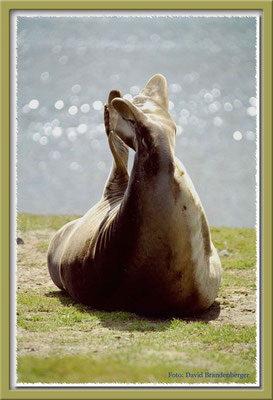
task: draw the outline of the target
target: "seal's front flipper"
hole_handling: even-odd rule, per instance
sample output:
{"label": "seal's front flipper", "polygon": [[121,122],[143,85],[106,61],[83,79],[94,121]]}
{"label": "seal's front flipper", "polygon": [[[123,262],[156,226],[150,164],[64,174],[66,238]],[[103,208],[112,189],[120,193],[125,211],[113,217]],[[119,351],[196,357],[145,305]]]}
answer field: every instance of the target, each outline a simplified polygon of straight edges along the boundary
{"label": "seal's front flipper", "polygon": [[108,99],[108,103],[104,107],[104,119],[106,134],[107,134],[110,148],[113,155],[117,170],[123,173],[125,168],[127,174],[128,154],[128,148],[126,144],[118,137],[115,131],[115,126],[116,126],[119,115],[111,103],[114,98],[121,98],[122,96],[121,92],[117,90],[112,90],[109,94]]}
{"label": "seal's front flipper", "polygon": [[104,121],[106,133],[108,136],[111,130],[115,130],[115,127],[117,123],[118,118],[118,114],[111,104],[112,100],[115,98],[122,98],[122,95],[120,91],[116,90],[112,90],[109,94],[108,99],[108,103],[104,105]]}
{"label": "seal's front flipper", "polygon": [[110,103],[114,98],[122,96],[120,92],[116,90],[112,90],[109,94],[108,100],[108,104],[104,105],[104,118],[105,128],[108,139],[109,146],[111,151],[114,158],[112,168],[105,187],[103,194],[103,198],[110,198],[117,195],[123,196],[128,184],[129,176],[127,168],[128,160],[129,153],[127,145],[120,139],[114,130],[114,127],[119,116],[117,112]]}

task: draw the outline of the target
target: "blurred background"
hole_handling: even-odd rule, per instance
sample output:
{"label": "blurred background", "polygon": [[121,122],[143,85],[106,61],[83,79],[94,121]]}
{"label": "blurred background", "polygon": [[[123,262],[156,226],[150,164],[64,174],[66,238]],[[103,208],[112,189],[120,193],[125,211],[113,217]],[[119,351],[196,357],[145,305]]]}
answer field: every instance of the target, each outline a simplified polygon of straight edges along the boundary
{"label": "blurred background", "polygon": [[185,166],[198,192],[211,225],[222,226],[255,227],[256,145],[256,17],[250,17],[82,17],[23,17],[17,17],[17,117],[18,125],[17,148],[17,207],[19,212],[63,214],[83,214],[100,199],[112,162],[103,124],[103,106],[111,89],[119,89],[129,99],[140,91],[153,74],[160,73],[167,77],[169,93],[169,110],[177,125],[176,154]]}

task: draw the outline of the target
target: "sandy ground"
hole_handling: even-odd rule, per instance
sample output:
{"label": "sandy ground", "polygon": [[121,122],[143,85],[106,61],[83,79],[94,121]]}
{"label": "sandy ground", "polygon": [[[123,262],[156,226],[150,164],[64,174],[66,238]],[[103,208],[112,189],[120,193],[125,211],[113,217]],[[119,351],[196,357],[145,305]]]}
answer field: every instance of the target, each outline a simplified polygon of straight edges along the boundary
{"label": "sandy ground", "polygon": [[17,245],[17,288],[24,291],[29,290],[35,290],[47,292],[57,289],[50,277],[48,272],[47,265],[46,254],[47,252],[45,244],[49,242],[55,231],[48,229],[44,230],[29,231],[23,233],[19,232],[18,236],[23,239],[24,243],[25,244]]}

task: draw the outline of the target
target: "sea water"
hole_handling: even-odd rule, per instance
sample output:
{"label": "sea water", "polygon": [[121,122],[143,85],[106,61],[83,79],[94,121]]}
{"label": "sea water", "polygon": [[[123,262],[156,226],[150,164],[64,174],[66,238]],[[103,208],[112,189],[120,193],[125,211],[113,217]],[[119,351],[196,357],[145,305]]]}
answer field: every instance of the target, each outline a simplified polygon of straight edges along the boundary
{"label": "sea water", "polygon": [[160,73],[167,78],[169,95],[169,110],[177,126],[176,145],[176,154],[183,163],[191,177],[203,204],[210,224],[217,226],[253,227],[255,223],[256,149],[256,19],[252,17],[245,18],[187,17],[80,17],[17,17],[17,203],[19,212],[70,214],[83,214],[100,199],[111,166],[112,160],[103,124],[103,106],[111,89],[118,89],[129,99],[138,94],[153,74]]}

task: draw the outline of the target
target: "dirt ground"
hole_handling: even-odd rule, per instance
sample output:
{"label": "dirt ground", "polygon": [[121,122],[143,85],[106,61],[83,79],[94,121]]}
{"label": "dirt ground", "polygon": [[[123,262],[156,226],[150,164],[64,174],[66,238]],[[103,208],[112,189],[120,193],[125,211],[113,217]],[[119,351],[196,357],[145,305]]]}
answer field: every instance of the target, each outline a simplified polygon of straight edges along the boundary
{"label": "dirt ground", "polygon": [[[48,244],[55,230],[46,229],[38,230],[23,232],[18,232],[18,236],[24,240],[25,243],[17,246],[17,289],[24,292],[31,290],[39,291],[41,293],[59,290],[53,283],[48,273],[46,261],[46,255]],[[198,316],[184,319],[189,320],[210,321],[210,324],[217,325],[225,324],[244,325],[254,325],[256,321],[256,295],[250,293],[248,288],[237,286],[233,288],[226,287],[224,291],[224,295],[218,297],[212,306],[206,311]],[[236,276],[247,278],[248,270],[236,270]]]}

